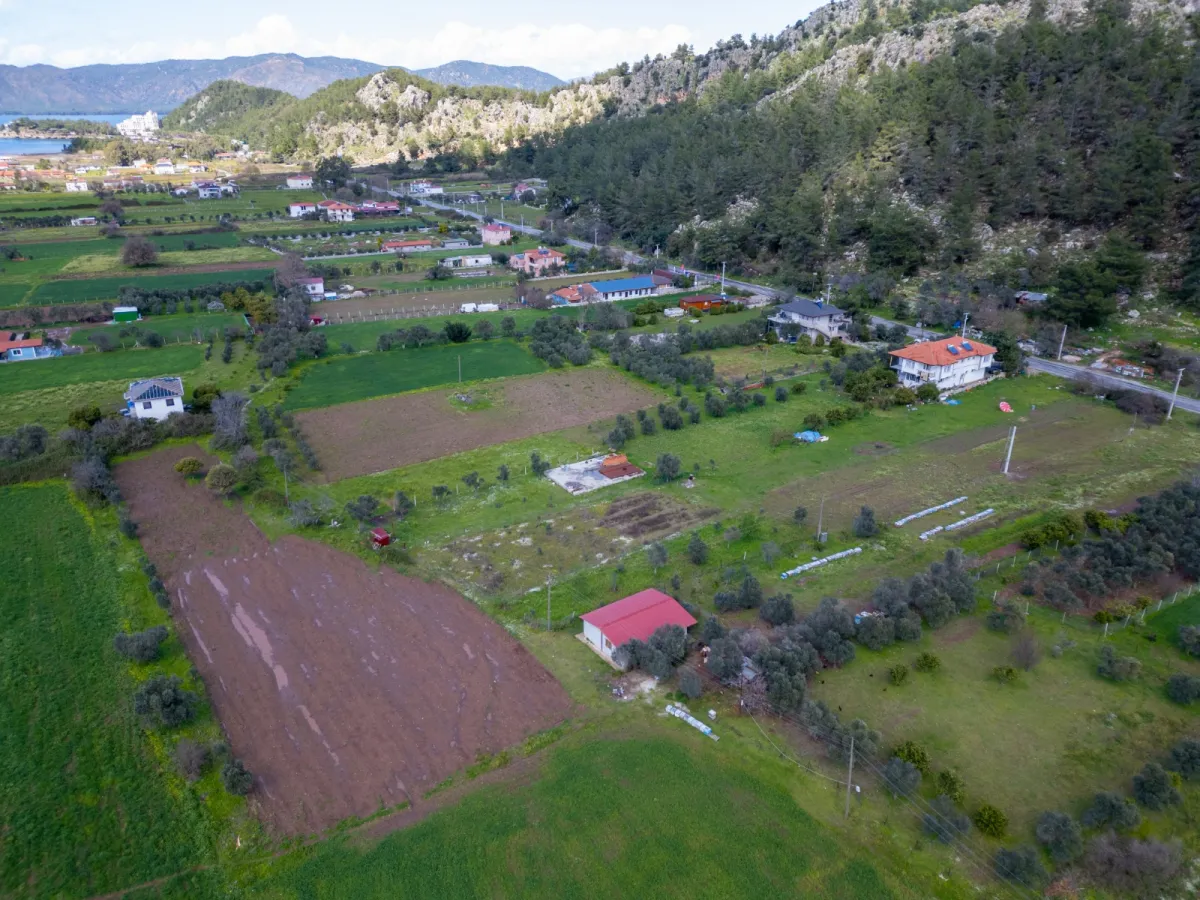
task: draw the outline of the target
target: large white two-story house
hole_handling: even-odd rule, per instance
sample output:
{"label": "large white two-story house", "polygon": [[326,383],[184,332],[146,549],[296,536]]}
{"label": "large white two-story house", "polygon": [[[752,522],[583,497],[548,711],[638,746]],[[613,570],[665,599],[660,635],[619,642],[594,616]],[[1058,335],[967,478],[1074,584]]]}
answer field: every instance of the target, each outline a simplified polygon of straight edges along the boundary
{"label": "large white two-story house", "polygon": [[794,341],[798,335],[803,334],[814,340],[820,335],[827,341],[837,338],[844,338],[848,318],[842,310],[820,300],[812,300],[805,298],[797,298],[778,307],[768,320],[775,328],[776,333],[781,340]]}
{"label": "large white two-story house", "polygon": [[953,337],[941,340],[917,343],[889,353],[894,359],[892,367],[897,373],[900,385],[916,389],[925,383],[932,383],[941,391],[965,387],[983,380],[989,367],[993,364],[996,348],[978,341]]}

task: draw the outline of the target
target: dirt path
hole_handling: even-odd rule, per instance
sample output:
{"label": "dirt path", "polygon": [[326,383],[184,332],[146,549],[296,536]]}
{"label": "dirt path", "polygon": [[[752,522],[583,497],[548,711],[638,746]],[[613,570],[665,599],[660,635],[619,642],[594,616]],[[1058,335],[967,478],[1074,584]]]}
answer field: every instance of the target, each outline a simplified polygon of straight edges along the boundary
{"label": "dirt path", "polygon": [[257,776],[252,805],[277,831],[290,834],[315,833],[349,816],[367,816],[381,807],[414,801],[451,774],[562,720],[571,708],[565,691],[528,651],[477,608],[446,587],[367,566],[363,561],[321,544],[289,535],[272,544],[237,510],[217,500],[199,484],[187,484],[171,467],[182,456],[204,454],[194,446],[172,448],[120,465],[116,474],[147,551],[170,590],[178,633],[206,683],[211,700],[237,754]]}

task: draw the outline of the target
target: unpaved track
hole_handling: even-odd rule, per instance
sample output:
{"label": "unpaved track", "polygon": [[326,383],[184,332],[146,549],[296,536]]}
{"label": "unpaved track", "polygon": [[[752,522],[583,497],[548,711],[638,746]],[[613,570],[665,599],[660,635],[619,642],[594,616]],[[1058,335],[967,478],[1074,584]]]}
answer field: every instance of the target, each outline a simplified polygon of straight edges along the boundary
{"label": "unpaved track", "polygon": [[520,644],[470,603],[451,590],[382,569],[378,573],[360,560],[316,542],[288,535],[272,545],[239,511],[213,498],[200,483],[186,484],[171,468],[181,456],[204,456],[195,446],[170,448],[118,466],[117,477],[146,549],[170,590],[177,630],[201,675],[235,752],[257,776],[253,800],[264,818],[282,833],[313,833],[352,815],[362,816],[420,795],[486,753],[494,753],[562,720],[571,707],[564,690]]}

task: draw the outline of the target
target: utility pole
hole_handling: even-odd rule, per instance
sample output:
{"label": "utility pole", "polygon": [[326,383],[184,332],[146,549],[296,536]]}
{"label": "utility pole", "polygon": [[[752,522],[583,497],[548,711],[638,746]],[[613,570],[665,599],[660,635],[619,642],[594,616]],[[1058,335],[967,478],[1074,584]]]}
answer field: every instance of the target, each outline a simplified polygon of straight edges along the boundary
{"label": "utility pole", "polygon": [[1015,441],[1016,426],[1012,426],[1010,433],[1010,437],[1003,469],[1003,473],[1007,475],[1009,471],[1009,466],[1012,452]]}
{"label": "utility pole", "polygon": [[1177,377],[1170,405],[1166,417],[1167,421],[1171,419],[1176,402],[1184,369],[1180,368],[1177,373]]}
{"label": "utility pole", "polygon": [[822,497],[819,515],[818,524],[817,539],[818,543],[822,542],[823,509],[826,498],[824,494]]}
{"label": "utility pole", "polygon": [[1065,339],[1067,334],[1067,327],[1065,324],[1063,330],[1060,340],[1060,344],[1058,350],[1057,359],[1061,360],[1065,343]]}
{"label": "utility pole", "polygon": [[722,261],[721,291],[721,295],[724,296],[726,292],[725,276],[726,270],[726,263]]}
{"label": "utility pole", "polygon": [[845,806],[845,817],[848,818],[849,813],[853,771],[854,757],[854,737],[852,733],[850,740],[849,762],[846,793]]}
{"label": "utility pole", "polygon": [[548,575],[547,580],[547,607],[546,629],[549,634],[551,628],[551,592],[552,580]]}
{"label": "utility pole", "polygon": [[969,313],[965,313],[964,315],[962,333],[961,337],[965,340],[966,337],[967,323],[969,319]]}

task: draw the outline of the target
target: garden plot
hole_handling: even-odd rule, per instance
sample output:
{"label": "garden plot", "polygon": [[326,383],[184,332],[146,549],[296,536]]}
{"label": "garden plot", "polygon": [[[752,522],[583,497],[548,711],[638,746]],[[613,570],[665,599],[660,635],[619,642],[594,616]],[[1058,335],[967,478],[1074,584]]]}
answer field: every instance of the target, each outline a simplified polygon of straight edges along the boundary
{"label": "garden plot", "polygon": [[456,453],[586,424],[651,404],[657,396],[615,372],[590,368],[507,380],[496,386],[491,408],[466,410],[452,406],[453,390],[439,390],[357,402],[298,414],[298,419],[325,468],[329,481],[392,469]]}
{"label": "garden plot", "polygon": [[170,589],[179,633],[209,687],[212,702],[237,754],[256,775],[255,801],[262,816],[282,833],[312,833],[342,820],[420,797],[451,774],[562,720],[570,708],[566,693],[528,652],[482,612],[449,589],[380,569],[322,544],[288,535],[272,545],[246,517],[172,471],[175,460],[202,452],[193,446],[171,448],[119,466],[116,474],[147,551]]}

